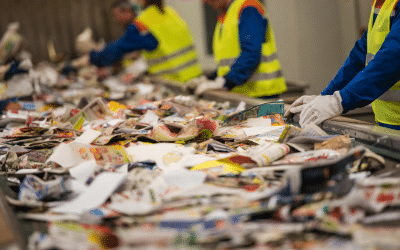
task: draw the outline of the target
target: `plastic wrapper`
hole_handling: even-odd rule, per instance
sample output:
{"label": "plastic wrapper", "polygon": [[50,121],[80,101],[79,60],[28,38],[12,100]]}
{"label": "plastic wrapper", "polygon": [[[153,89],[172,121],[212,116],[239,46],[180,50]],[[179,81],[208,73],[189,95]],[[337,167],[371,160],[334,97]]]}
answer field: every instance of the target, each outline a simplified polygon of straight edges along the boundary
{"label": "plastic wrapper", "polygon": [[62,177],[58,178],[54,180],[45,181],[33,175],[28,175],[24,180],[21,185],[19,195],[19,200],[23,201],[29,201],[33,200],[36,201],[40,201],[46,199],[54,198],[58,197],[68,191],[69,185]]}

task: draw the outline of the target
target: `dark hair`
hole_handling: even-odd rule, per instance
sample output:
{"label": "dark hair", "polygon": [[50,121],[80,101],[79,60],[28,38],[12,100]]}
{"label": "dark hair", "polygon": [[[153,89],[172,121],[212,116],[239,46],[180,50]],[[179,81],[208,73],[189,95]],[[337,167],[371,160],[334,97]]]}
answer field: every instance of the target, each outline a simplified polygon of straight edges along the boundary
{"label": "dark hair", "polygon": [[130,0],[118,0],[114,1],[110,7],[112,9],[119,8],[123,10],[128,10],[128,9],[132,11],[134,11],[135,10],[133,5],[128,1]]}
{"label": "dark hair", "polygon": [[145,7],[152,6],[150,5],[155,5],[163,14],[164,12],[164,5],[163,0],[146,0],[146,4]]}

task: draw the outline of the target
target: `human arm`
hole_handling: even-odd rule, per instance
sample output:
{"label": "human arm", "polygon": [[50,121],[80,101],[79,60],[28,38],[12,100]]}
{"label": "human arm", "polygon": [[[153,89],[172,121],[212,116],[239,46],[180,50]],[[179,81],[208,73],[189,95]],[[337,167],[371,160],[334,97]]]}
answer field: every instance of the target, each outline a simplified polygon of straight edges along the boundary
{"label": "human arm", "polygon": [[400,14],[398,10],[392,21],[391,31],[389,33],[386,37],[380,49],[376,54],[373,60],[370,61],[363,71],[359,72],[347,86],[340,91],[344,113],[350,110],[368,105],[392,87],[396,82],[400,80],[400,73],[399,69],[400,65]]}
{"label": "human arm", "polygon": [[229,90],[237,86],[243,85],[253,74],[259,65],[261,58],[261,51],[262,45],[265,41],[265,36],[268,23],[266,19],[261,14],[260,9],[253,6],[243,8],[239,20],[239,34],[241,53],[235,63],[231,66],[231,70],[224,76],[226,82],[225,87]]}
{"label": "human arm", "polygon": [[158,45],[157,39],[148,31],[144,32],[139,31],[139,28],[134,24],[130,24],[127,29],[125,33],[117,40],[107,44],[105,48],[101,51],[92,51],[90,54],[90,59],[91,63],[99,67],[106,67],[111,65],[117,62],[122,59],[123,55],[130,52],[143,49],[149,51],[156,49]]}

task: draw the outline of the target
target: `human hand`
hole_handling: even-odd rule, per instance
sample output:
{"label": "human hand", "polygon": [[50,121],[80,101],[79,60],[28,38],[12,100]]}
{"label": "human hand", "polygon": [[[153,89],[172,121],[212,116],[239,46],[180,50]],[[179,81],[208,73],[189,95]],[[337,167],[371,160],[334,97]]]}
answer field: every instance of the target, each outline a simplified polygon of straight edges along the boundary
{"label": "human hand", "polygon": [[305,105],[309,103],[317,97],[316,95],[303,95],[294,102],[291,105],[284,115],[285,118],[288,118],[296,114],[301,112],[305,106]]}
{"label": "human hand", "polygon": [[302,128],[311,123],[319,124],[328,119],[338,116],[343,113],[343,108],[341,102],[343,101],[338,90],[332,95],[318,96],[313,100],[309,103],[305,105],[300,114],[300,124]]}
{"label": "human hand", "polygon": [[223,77],[218,77],[214,80],[208,80],[198,85],[195,91],[195,95],[198,96],[200,96],[206,92],[210,90],[217,89],[223,89],[226,81]]}

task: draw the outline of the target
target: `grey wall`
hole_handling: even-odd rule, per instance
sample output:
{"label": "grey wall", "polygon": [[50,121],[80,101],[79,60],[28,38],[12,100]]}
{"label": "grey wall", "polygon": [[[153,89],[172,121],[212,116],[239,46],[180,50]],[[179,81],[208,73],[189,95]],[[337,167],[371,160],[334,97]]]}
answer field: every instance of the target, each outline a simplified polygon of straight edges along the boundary
{"label": "grey wall", "polygon": [[6,31],[8,23],[18,21],[20,22],[20,32],[26,39],[28,48],[33,54],[35,60],[48,60],[47,45],[49,41],[53,41],[57,52],[63,54],[67,57],[71,57],[75,56],[74,47],[74,41],[76,36],[88,26],[94,30],[94,39],[103,38],[109,41],[118,37],[123,31],[119,26],[112,21],[109,5],[114,0],[0,0],[0,35]]}
{"label": "grey wall", "polygon": [[343,63],[358,37],[357,29],[356,25],[355,4],[354,0],[281,0],[267,0],[268,4],[268,12],[273,25],[280,59],[285,77],[290,81],[301,83],[309,84],[310,88],[306,92],[310,94],[319,94],[336,74]]}

